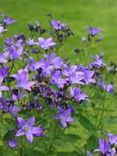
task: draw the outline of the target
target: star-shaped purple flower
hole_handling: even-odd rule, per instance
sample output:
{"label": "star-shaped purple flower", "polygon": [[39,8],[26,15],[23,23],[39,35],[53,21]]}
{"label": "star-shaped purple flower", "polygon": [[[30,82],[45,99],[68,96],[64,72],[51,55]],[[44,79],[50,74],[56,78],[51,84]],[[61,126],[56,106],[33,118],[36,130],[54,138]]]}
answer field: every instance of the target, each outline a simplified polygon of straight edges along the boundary
{"label": "star-shaped purple flower", "polygon": [[56,43],[52,40],[54,39],[50,38],[45,39],[41,37],[37,40],[40,41],[38,43],[41,48],[45,50],[48,50],[55,47],[56,45]]}
{"label": "star-shaped purple flower", "polygon": [[29,118],[28,121],[25,121],[23,118],[19,117],[18,118],[18,129],[16,133],[17,138],[18,137],[21,136],[26,135],[27,140],[31,143],[32,143],[33,139],[33,137],[37,137],[35,136],[39,137],[44,136],[44,129],[38,126],[34,126],[35,122],[35,118],[33,117]]}
{"label": "star-shaped purple flower", "polygon": [[117,135],[110,133],[108,135],[109,141],[111,145],[117,145]]}
{"label": "star-shaped purple flower", "polygon": [[51,79],[51,83],[57,85],[59,89],[60,88],[64,88],[64,86],[68,83],[68,79],[66,78],[62,78],[62,75],[60,71],[59,70],[57,71],[52,75]]}
{"label": "star-shaped purple flower", "polygon": [[96,55],[95,57],[94,55],[94,62],[93,62],[88,66],[91,68],[96,68],[101,69],[99,68],[104,68],[106,65],[103,60],[101,56]]}
{"label": "star-shaped purple flower", "polygon": [[99,28],[95,27],[88,27],[88,32],[91,36],[95,36],[101,32],[101,30]]}
{"label": "star-shaped purple flower", "polygon": [[74,122],[74,120],[72,116],[73,109],[72,111],[71,107],[66,108],[68,109],[63,109],[62,107],[58,106],[57,110],[58,109],[57,115],[56,113],[55,117],[56,121],[57,119],[63,127],[66,128],[68,124]]}
{"label": "star-shaped purple flower", "polygon": [[70,88],[70,94],[73,98],[74,97],[75,100],[80,103],[84,101],[88,100],[88,95],[84,93],[78,88]]}
{"label": "star-shaped purple flower", "polygon": [[54,28],[56,30],[63,30],[65,28],[65,24],[62,23],[58,20],[52,20],[51,23],[52,28]]}
{"label": "star-shaped purple flower", "polygon": [[7,144],[11,149],[15,149],[16,148],[18,144],[18,140],[16,139],[11,139],[7,141]]}
{"label": "star-shaped purple flower", "polygon": [[9,16],[4,16],[4,17],[3,21],[5,25],[9,25],[10,24],[15,23],[15,20],[11,18],[7,17]]}
{"label": "star-shaped purple flower", "polygon": [[13,77],[15,77],[17,81],[17,87],[18,87],[31,91],[31,87],[36,83],[33,81],[29,81],[29,77],[27,69],[22,69],[18,71],[18,74],[14,74]]}
{"label": "star-shaped purple flower", "polygon": [[110,151],[111,147],[108,141],[105,140],[101,138],[99,140],[99,151],[103,154],[105,155],[106,154]]}

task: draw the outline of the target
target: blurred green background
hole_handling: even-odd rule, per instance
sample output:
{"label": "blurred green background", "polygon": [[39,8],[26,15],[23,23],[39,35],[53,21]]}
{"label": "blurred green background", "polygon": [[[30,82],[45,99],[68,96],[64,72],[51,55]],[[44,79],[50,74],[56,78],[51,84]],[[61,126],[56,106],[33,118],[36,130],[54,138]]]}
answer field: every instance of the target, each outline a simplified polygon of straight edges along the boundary
{"label": "blurred green background", "polygon": [[[117,52],[116,48],[117,42],[117,30],[116,32],[117,26],[117,0],[0,0],[0,12],[4,13],[9,16],[17,20],[17,24],[11,26],[12,31],[8,33],[14,34],[12,33],[16,32],[14,33],[22,32],[22,33],[26,31],[26,27],[28,23],[32,23],[36,21],[39,21],[43,25],[47,24],[47,18],[48,20],[47,14],[50,13],[56,18],[61,20],[66,23],[70,25],[75,35],[74,39],[69,44],[67,51],[67,53],[71,53],[72,47],[76,46],[77,47],[79,40],[78,40],[85,31],[86,33],[86,26],[97,26],[101,28],[102,28],[104,36],[104,40],[101,44],[101,49],[98,49],[105,52],[105,56],[110,60],[116,61],[117,59]],[[100,50],[99,52],[97,48],[97,52],[100,53]]]}
{"label": "blurred green background", "polygon": [[[98,54],[103,51],[105,54],[105,58],[109,61],[113,61],[117,63],[117,0],[0,0],[0,12],[5,14],[12,18],[16,19],[17,23],[10,26],[9,27],[9,32],[5,35],[9,36],[13,35],[15,33],[27,33],[27,24],[32,23],[36,22],[34,21],[39,21],[42,25],[48,28],[48,19],[47,14],[51,13],[55,19],[58,19],[65,23],[69,24],[75,35],[69,39],[69,41],[66,45],[64,49],[61,49],[60,55],[66,56],[70,57],[70,59],[75,61],[77,59],[73,53],[74,48],[78,48],[80,45],[80,41],[82,36],[86,34],[86,26],[94,26],[99,27],[103,30],[104,39],[100,44],[100,46],[96,49],[94,49],[94,53],[98,53]],[[73,127],[67,132],[72,132],[81,136],[82,136],[81,141],[80,139],[75,142],[77,143],[72,146],[72,142],[71,144],[67,146],[67,151],[73,151],[75,146],[76,151],[79,146],[83,146],[82,138],[87,138],[87,132],[84,131],[82,127]],[[117,107],[115,107],[117,103],[116,96],[112,102],[112,106],[110,106],[110,102],[107,103],[108,107],[106,108],[111,109],[111,115],[112,113],[113,111],[112,119],[111,121],[109,117],[107,120],[107,124],[105,126],[107,130],[110,130],[109,122],[114,121],[113,126],[111,125],[111,131],[117,133],[116,128],[117,116],[116,118],[117,113],[115,109]],[[77,154],[76,153],[68,154],[67,152],[66,156],[76,156]],[[113,120],[113,116],[116,116],[115,120]],[[93,50],[91,50],[91,53],[93,53]],[[64,148],[61,149],[64,150]],[[62,156],[66,154],[61,155]],[[108,111],[107,114],[108,116]]]}

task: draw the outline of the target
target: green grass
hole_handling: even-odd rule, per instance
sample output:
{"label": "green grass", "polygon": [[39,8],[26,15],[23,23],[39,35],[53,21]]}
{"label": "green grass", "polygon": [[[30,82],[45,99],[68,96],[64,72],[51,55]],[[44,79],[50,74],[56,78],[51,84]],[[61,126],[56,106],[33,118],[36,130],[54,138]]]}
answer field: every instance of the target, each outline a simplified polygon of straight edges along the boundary
{"label": "green grass", "polygon": [[[84,0],[31,0],[0,0],[0,12],[2,12],[16,19],[17,20],[17,24],[13,26],[11,26],[12,32],[9,33],[11,34],[21,32],[25,32],[26,27],[27,23],[35,22],[36,20],[40,21],[43,25],[47,24],[47,14],[51,12],[54,16],[54,17],[59,19],[70,25],[74,32],[75,32],[76,36],[71,43],[68,48],[66,53],[71,53],[71,51],[74,47],[74,44],[76,47],[79,43],[79,39],[84,32],[86,31],[85,28],[87,25],[98,26],[102,28],[105,37],[103,42],[102,45],[102,49],[105,53],[106,57],[110,60],[116,61],[117,59],[116,51],[117,35],[116,27],[117,25],[117,1],[115,0]],[[97,48],[97,52],[99,53],[98,50]]]}
{"label": "green grass", "polygon": [[[113,61],[117,63],[117,0],[0,0],[0,12],[4,13],[10,17],[11,17],[17,20],[17,23],[9,27],[9,31],[7,35],[11,36],[15,33],[27,33],[26,27],[28,23],[32,23],[36,21],[39,21],[42,25],[46,25],[48,28],[47,23],[48,19],[47,15],[48,13],[52,13],[55,19],[56,18],[61,20],[65,23],[68,23],[71,27],[75,35],[72,39],[71,37],[65,47],[61,49],[60,55],[65,56],[63,57],[68,56],[74,63],[78,58],[79,57],[74,54],[73,53],[73,49],[80,46],[80,41],[81,37],[85,34],[86,30],[86,26],[90,25],[93,26],[97,26],[103,29],[104,39],[100,44],[99,49],[94,50],[94,53],[98,53],[98,54],[103,51],[104,51],[106,60],[111,61]],[[111,128],[111,130],[115,133],[117,133],[116,129],[117,113],[117,112],[113,110],[116,108],[117,100],[116,98],[114,98],[114,102],[110,103],[111,102],[107,102],[108,107],[106,108],[111,109],[112,107],[112,112],[107,113],[107,115],[111,115],[112,119],[108,118],[107,120],[106,118],[107,125],[105,125],[106,130],[110,130],[108,123],[113,121]],[[82,136],[85,132],[86,131],[81,128],[73,128],[69,131],[74,131],[74,133],[76,133]],[[82,145],[81,140],[78,140],[75,148],[79,147],[80,143],[82,148]],[[74,150],[74,148],[70,143],[70,147],[68,146],[67,145],[68,151],[70,151]],[[70,156],[75,156],[78,154],[72,153]],[[113,120],[113,116],[116,116],[115,120]],[[87,137],[86,134],[82,137]],[[93,50],[91,50],[91,53],[93,53]],[[60,156],[64,156],[66,154],[64,154]],[[69,156],[67,153],[66,156]],[[62,149],[64,152],[63,148]]]}

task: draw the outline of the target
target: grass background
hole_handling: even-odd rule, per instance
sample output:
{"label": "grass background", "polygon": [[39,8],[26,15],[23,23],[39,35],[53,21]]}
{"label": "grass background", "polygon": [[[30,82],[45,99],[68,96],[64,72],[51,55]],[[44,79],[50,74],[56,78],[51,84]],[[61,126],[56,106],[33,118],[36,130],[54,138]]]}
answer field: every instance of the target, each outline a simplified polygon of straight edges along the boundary
{"label": "grass background", "polygon": [[[100,45],[98,49],[94,50],[94,53],[99,53],[103,51],[104,51],[105,55],[105,58],[109,61],[113,61],[117,63],[117,8],[117,0],[0,0],[0,12],[5,14],[12,18],[16,19],[17,23],[13,25],[9,26],[9,31],[6,36],[10,36],[16,33],[27,33],[26,27],[28,23],[32,23],[36,21],[38,21],[43,25],[47,27],[48,27],[48,19],[47,14],[50,13],[56,18],[61,20],[65,23],[68,23],[71,27],[75,35],[73,38],[69,39],[69,41],[66,45],[64,49],[61,49],[60,55],[67,56],[73,61],[75,61],[76,60],[78,56],[74,57],[73,53],[73,49],[80,46],[80,40],[82,36],[86,33],[86,26],[96,26],[102,28],[104,36],[104,40],[100,43]],[[108,102],[108,106],[111,110],[111,114],[112,120],[106,118],[107,122],[107,126],[106,124],[105,127],[106,129],[110,130],[109,122],[113,121],[112,125],[111,126],[111,130],[116,133],[117,113],[115,109],[116,107],[117,102],[117,98],[114,98],[113,102],[112,103]],[[81,128],[73,128],[69,131],[71,131],[82,136],[82,133],[86,138],[85,133],[82,132],[85,131]],[[70,151],[69,152],[74,150],[74,146],[71,144],[67,146],[67,151]],[[78,140],[76,145],[75,146],[77,152],[77,147],[79,147],[79,143],[80,144],[82,148],[83,145],[82,140]],[[76,155],[78,154],[73,153],[69,155],[71,156]],[[68,154],[62,154],[61,156],[65,155],[67,156],[70,154],[66,153]],[[116,82],[117,82],[117,78],[115,78]],[[93,53],[93,50],[90,52]]]}
{"label": "grass background", "polygon": [[117,1],[115,0],[71,0],[20,0],[0,0],[0,12],[4,13],[17,20],[17,24],[12,26],[11,27],[12,31],[10,32],[11,34],[21,32],[25,32],[26,28],[25,28],[28,23],[32,23],[36,21],[37,19],[43,25],[47,24],[47,14],[49,13],[53,14],[55,18],[57,18],[70,25],[74,32],[76,37],[73,40],[69,46],[69,51],[66,52],[69,53],[74,44],[75,45],[77,46],[78,42],[78,37],[82,35],[86,30],[85,29],[87,25],[96,26],[102,28],[104,36],[105,37],[102,46],[101,46],[105,53],[106,57],[110,60],[116,61],[117,59],[116,51],[117,39],[117,30],[116,32],[117,26]]}

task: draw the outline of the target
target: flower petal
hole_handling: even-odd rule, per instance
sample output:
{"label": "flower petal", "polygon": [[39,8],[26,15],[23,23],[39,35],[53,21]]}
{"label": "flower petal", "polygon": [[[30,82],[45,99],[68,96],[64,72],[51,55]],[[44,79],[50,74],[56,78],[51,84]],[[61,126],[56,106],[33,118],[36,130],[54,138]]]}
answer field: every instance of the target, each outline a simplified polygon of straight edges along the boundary
{"label": "flower petal", "polygon": [[29,142],[32,143],[33,140],[33,136],[31,132],[29,131],[26,133],[26,137]]}

